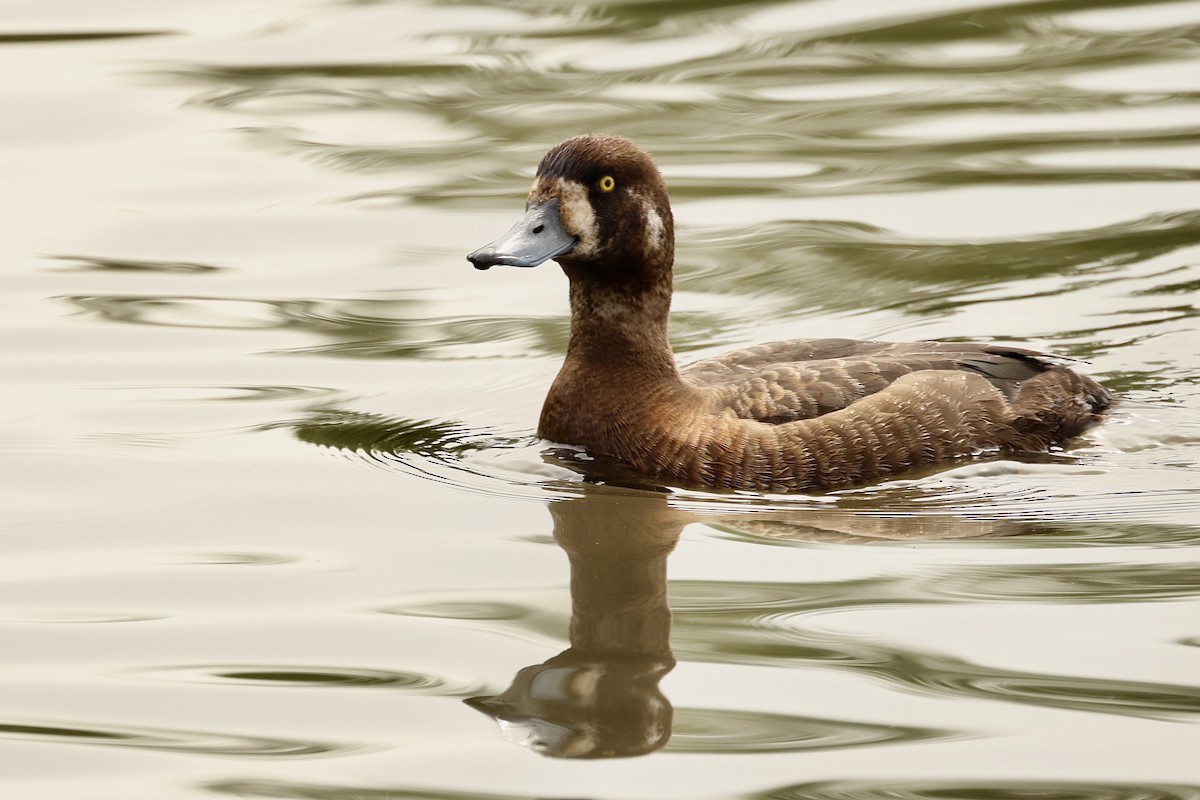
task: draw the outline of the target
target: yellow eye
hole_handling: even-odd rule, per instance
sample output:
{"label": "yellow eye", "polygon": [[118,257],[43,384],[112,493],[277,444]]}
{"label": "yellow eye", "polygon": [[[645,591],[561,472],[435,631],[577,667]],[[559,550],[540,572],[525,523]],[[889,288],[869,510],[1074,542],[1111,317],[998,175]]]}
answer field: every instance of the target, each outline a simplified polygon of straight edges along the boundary
{"label": "yellow eye", "polygon": [[598,180],[597,187],[601,192],[611,192],[615,187],[615,181],[612,176],[606,175]]}

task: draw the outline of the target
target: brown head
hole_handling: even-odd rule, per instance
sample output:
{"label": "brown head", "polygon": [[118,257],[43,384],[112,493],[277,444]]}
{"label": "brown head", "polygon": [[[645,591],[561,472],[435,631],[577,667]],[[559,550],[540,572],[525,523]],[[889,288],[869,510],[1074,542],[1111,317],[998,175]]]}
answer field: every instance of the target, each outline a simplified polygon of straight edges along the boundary
{"label": "brown head", "polygon": [[558,261],[573,281],[626,284],[669,280],[674,248],[673,220],[665,184],[649,155],[634,143],[614,135],[590,134],[565,140],[550,150],[541,161],[528,198],[525,217],[503,237],[467,256],[478,270],[497,265],[534,266],[552,258]]}

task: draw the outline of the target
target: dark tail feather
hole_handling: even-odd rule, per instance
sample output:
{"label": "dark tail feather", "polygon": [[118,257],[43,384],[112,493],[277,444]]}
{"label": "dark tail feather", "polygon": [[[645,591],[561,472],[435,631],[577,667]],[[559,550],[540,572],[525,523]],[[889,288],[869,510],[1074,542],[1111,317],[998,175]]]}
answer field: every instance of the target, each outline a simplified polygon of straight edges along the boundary
{"label": "dark tail feather", "polygon": [[1012,440],[1005,443],[1010,449],[1033,451],[1046,449],[1076,436],[1099,421],[1104,411],[1116,401],[1114,395],[1095,381],[1063,367],[1055,366],[1023,383],[1013,407],[1015,418],[1012,425]]}

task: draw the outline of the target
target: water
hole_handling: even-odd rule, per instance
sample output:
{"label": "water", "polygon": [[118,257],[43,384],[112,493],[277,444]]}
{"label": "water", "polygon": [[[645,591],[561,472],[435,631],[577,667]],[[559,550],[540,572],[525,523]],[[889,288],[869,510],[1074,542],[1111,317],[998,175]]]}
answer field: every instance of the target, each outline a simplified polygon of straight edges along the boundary
{"label": "water", "polygon": [[[0,772],[6,798],[828,798],[1200,798],[1200,366],[1195,303],[1200,271],[1200,3],[981,0],[619,3],[10,1],[0,9],[2,426]],[[672,190],[680,236],[673,342],[686,361],[755,341],[800,336],[990,339],[1070,355],[1127,398],[1110,421],[1062,453],[976,464],[817,497],[668,495],[588,485],[532,437],[538,409],[566,345],[565,281],[556,267],[475,273],[462,257],[516,220],[536,160],[556,140],[593,129],[629,135],[656,155]]]}

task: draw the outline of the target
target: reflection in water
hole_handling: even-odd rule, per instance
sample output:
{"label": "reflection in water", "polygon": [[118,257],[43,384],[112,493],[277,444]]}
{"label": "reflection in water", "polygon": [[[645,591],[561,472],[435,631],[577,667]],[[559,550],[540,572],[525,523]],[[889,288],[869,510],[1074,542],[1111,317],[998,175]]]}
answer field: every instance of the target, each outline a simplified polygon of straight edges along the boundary
{"label": "reflection in water", "polygon": [[726,754],[812,751],[918,741],[923,740],[956,738],[952,732],[894,724],[872,724],[848,720],[748,711],[684,708],[676,712],[674,734],[666,750],[677,753],[722,753]]}
{"label": "reflection in water", "polygon": [[[798,784],[746,795],[747,800],[1033,800],[1194,800],[1200,800],[1200,786],[1192,785],[1148,782],[1128,783],[1012,780],[942,781],[889,780],[885,782],[851,781],[835,781]],[[401,788],[347,787],[267,781],[238,781],[208,785],[208,790],[236,797],[290,798],[294,800],[537,800],[541,795],[443,791]]]}
{"label": "reflection in water", "polygon": [[[859,310],[865,299],[880,307],[900,307],[922,314],[936,314],[984,301],[996,302],[1009,283],[1011,296],[1030,297],[1029,281],[1044,276],[1086,277],[1091,286],[1130,280],[1121,268],[1200,243],[1200,212],[1155,215],[1086,230],[1058,232],[1029,238],[983,242],[916,239],[859,223],[831,221],[799,221],[777,222],[746,229],[710,229],[681,243],[681,272],[676,281],[679,290],[742,293],[767,298],[772,305],[790,311],[803,308]],[[1063,280],[1045,288],[1044,295],[1068,294],[1082,287],[1080,283]],[[1075,350],[1056,345],[1057,354],[1089,357],[1085,341]],[[1076,331],[1079,338],[1095,341],[1095,331]],[[736,274],[727,269],[729,263],[738,263]],[[798,281],[805,291],[795,292]]]}
{"label": "reflection in water", "polygon": [[219,272],[226,268],[220,266],[193,262],[165,261],[152,261],[148,260],[59,255],[51,258],[75,266],[66,268],[82,271],[148,273],[171,273],[198,274]]}
{"label": "reflection in water", "polygon": [[133,671],[140,677],[199,683],[221,683],[233,685],[270,686],[288,688],[372,687],[398,691],[405,694],[453,697],[469,696],[481,690],[481,685],[453,681],[445,676],[409,671],[399,671],[353,667],[317,667],[306,665],[246,665],[210,665],[176,666]]}
{"label": "reflection in water", "polygon": [[670,508],[664,495],[596,491],[582,497],[551,502],[555,541],[567,552],[571,568],[571,599],[570,648],[547,661],[520,670],[508,689],[496,696],[471,698],[467,703],[497,719],[506,738],[547,756],[566,758],[604,758],[642,755],[666,746],[675,716],[675,738],[669,746],[673,752],[768,752],[842,748],[930,738],[936,732],[902,725],[874,725],[853,721],[745,711],[683,709],[676,715],[657,684],[676,664],[670,645],[671,612],[668,602],[667,559],[693,515]]}
{"label": "reflection in water", "polygon": [[[1065,130],[1038,124],[1039,115],[1173,108],[1188,98],[1142,85],[1139,92],[1081,92],[1062,78],[1096,69],[1135,65],[1189,52],[1180,28],[1133,32],[1074,30],[1059,19],[1074,3],[973,4],[968,11],[953,6],[890,19],[882,6],[875,17],[840,26],[833,3],[810,15],[780,3],[535,3],[505,3],[529,22],[497,32],[484,25],[455,39],[462,46],[438,55],[389,51],[386,59],[290,60],[270,64],[259,58],[179,66],[173,77],[206,87],[199,101],[226,112],[324,110],[346,106],[419,114],[433,130],[453,131],[440,140],[421,137],[397,147],[350,143],[296,126],[267,128],[285,152],[339,169],[363,172],[439,167],[435,185],[406,187],[404,194],[426,202],[463,203],[476,176],[493,176],[499,186],[515,143],[545,142],[548,117],[577,132],[602,127],[618,128],[637,140],[656,140],[652,149],[669,161],[711,164],[718,147],[730,159],[747,140],[774,153],[771,164],[815,163],[822,169],[798,188],[827,194],[973,182],[1023,182],[1187,180],[1191,172],[1176,168],[1111,170],[1030,168],[1023,156],[1112,143],[1104,120]],[[1026,123],[1003,137],[986,124],[946,142],[876,132],[889,123],[961,115],[982,110]],[[1162,146],[1195,134],[1170,119],[1120,130],[1123,142]],[[755,191],[761,186],[717,186],[707,177],[681,186],[681,193]],[[966,36],[976,48],[994,48],[987,58],[957,56]],[[758,181],[774,192],[790,190],[782,181]],[[646,59],[641,51],[658,46],[665,55]],[[714,29],[726,32],[725,41],[706,42]],[[564,43],[575,43],[570,60],[562,57]]]}
{"label": "reflection in water", "polygon": [[53,725],[0,722],[0,737],[24,741],[35,741],[108,746],[168,752],[249,757],[267,757],[300,758],[341,754],[362,749],[343,745],[269,738],[240,736],[223,733],[116,726],[87,728],[76,725]]}
{"label": "reflection in water", "polygon": [[751,795],[749,800],[952,800],[1028,800],[1033,797],[1039,800],[1197,800],[1200,796],[1200,786],[1176,784],[1051,781],[1010,780],[988,781],[913,781],[895,780],[882,784],[863,781],[846,781],[800,784]]}
{"label": "reflection in water", "polygon": [[424,420],[412,420],[384,417],[371,414],[330,410],[317,412],[294,426],[295,435],[300,439],[311,444],[354,452],[369,452],[377,457],[398,456],[409,454],[437,459],[450,459],[459,457],[465,452],[482,447],[477,438],[455,423]]}
{"label": "reflection in water", "polygon": [[749,800],[952,800],[1028,800],[1033,797],[1039,800],[1197,800],[1200,796],[1200,785],[1140,783],[1134,784],[1096,782],[1007,780],[991,781],[912,781],[896,780],[881,784],[862,781],[844,781],[800,784],[751,795]]}
{"label": "reflection in water", "polygon": [[298,422],[281,423],[278,427],[291,427],[296,437],[304,442],[337,450],[353,457],[363,458],[373,465],[404,470],[427,479],[472,488],[482,477],[502,494],[512,494],[520,485],[504,480],[494,483],[478,469],[467,463],[465,456],[490,448],[498,452],[517,447],[531,440],[486,435],[450,421],[412,420],[334,409],[319,409]]}
{"label": "reflection in water", "polygon": [[[325,298],[268,299],[262,298],[165,295],[109,295],[71,295],[60,299],[86,313],[110,322],[177,328],[212,328],[234,330],[298,330],[321,341],[283,351],[294,354],[332,354],[348,358],[388,359],[477,356],[482,348],[494,348],[503,343],[518,342],[524,351],[555,353],[566,336],[566,319],[490,316],[482,317],[430,317],[420,314],[421,301],[413,299]],[[221,269],[197,264],[145,262],[93,259],[74,259],[82,264],[78,269],[137,272],[207,272]]]}
{"label": "reflection in water", "polygon": [[[907,691],[927,695],[988,700],[1151,719],[1193,718],[1200,713],[1200,687],[1142,681],[1040,673],[972,663],[955,657],[856,636],[814,629],[804,624],[805,615],[856,608],[939,603],[954,606],[971,597],[959,595],[962,585],[938,598],[919,585],[880,577],[832,584],[751,584],[717,581],[672,585],[675,613],[674,650],[681,659],[726,664],[834,668],[878,678]],[[1045,603],[1049,597],[999,594],[994,598],[1012,602]],[[986,600],[987,584],[974,589]],[[1195,586],[1186,593],[1195,597]],[[1086,600],[1085,593],[1073,599]]]}
{"label": "reflection in water", "polygon": [[666,562],[686,521],[668,507],[664,498],[614,495],[593,502],[577,499],[550,503],[556,541],[567,553],[571,567],[571,599],[570,648],[541,664],[524,668],[502,694],[468,700],[471,705],[497,719],[506,737],[547,756],[570,758],[599,758],[641,755],[664,747],[672,731],[672,707],[659,690],[659,682],[675,665],[669,643],[671,613],[668,605]]}
{"label": "reflection in water", "polygon": [[148,31],[61,31],[57,32],[41,31],[34,33],[0,33],[0,44],[22,44],[64,42],[80,42],[173,35],[174,31]]}
{"label": "reflection in water", "polygon": [[536,795],[445,790],[422,788],[346,786],[296,783],[280,781],[256,781],[241,780],[213,783],[204,787],[207,791],[234,797],[290,798],[294,800],[542,800],[546,796],[540,793]]}

